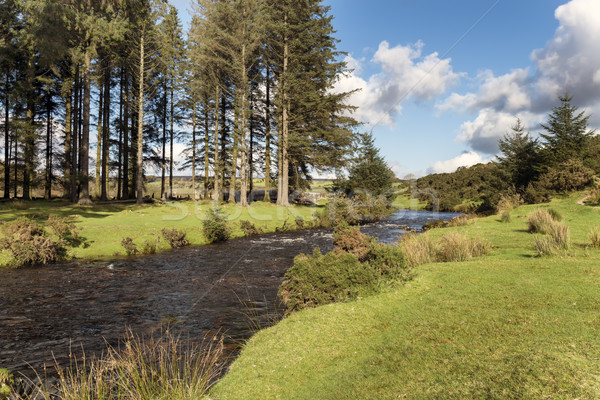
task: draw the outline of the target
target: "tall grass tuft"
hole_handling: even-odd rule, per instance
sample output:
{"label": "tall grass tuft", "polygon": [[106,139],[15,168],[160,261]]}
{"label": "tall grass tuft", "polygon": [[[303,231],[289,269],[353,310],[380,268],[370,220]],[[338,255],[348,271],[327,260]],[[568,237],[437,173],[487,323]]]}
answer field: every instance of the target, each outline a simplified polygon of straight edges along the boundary
{"label": "tall grass tuft", "polygon": [[446,226],[450,227],[454,227],[465,226],[474,223],[476,218],[476,215],[472,214],[468,214],[466,215],[462,215],[454,218],[448,221]]}
{"label": "tall grass tuft", "polygon": [[418,235],[414,233],[410,233],[403,236],[400,246],[405,256],[405,261],[409,267],[415,267],[424,264],[430,263],[435,261],[436,250],[435,245],[430,236]]}
{"label": "tall grass tuft", "polygon": [[591,246],[594,248],[600,248],[600,231],[598,227],[595,227],[590,231],[589,236],[591,242]]}
{"label": "tall grass tuft", "polygon": [[443,236],[440,240],[438,251],[437,250],[438,259],[443,262],[454,262],[467,261],[473,258],[489,254],[491,249],[491,245],[487,240],[474,238],[470,239],[458,233],[451,233]]}
{"label": "tall grass tuft", "polygon": [[550,257],[555,255],[557,251],[556,247],[554,246],[552,238],[546,235],[536,235],[534,239],[534,247],[538,255],[538,256],[542,257],[546,256]]}
{"label": "tall grass tuft", "polygon": [[546,234],[550,232],[552,225],[554,225],[554,220],[551,214],[547,210],[538,209],[533,213],[529,216],[528,223],[529,228],[528,229],[530,233],[535,233]]}
{"label": "tall grass tuft", "polygon": [[549,233],[552,241],[557,249],[564,250],[568,250],[570,246],[570,231],[568,226],[564,224],[560,223],[555,223],[551,228]]}
{"label": "tall grass tuft", "polygon": [[[65,400],[96,399],[162,399],[195,400],[205,395],[220,373],[220,361],[223,350],[223,339],[215,337],[211,340],[206,340],[200,347],[167,333],[157,339],[144,340],[130,333],[120,348],[109,347],[107,352],[102,358],[89,361],[84,358],[68,369],[59,369],[59,381],[57,385],[58,397]],[[46,391],[44,400],[56,398]]]}

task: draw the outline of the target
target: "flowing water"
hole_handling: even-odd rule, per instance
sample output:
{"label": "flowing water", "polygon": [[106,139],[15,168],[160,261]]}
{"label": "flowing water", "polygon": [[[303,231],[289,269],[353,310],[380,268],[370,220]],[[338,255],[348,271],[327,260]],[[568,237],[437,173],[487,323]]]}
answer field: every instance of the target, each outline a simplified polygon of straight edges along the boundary
{"label": "flowing water", "polygon": [[[324,252],[332,249],[332,232],[323,230],[304,231],[270,234],[233,240],[223,243],[183,249],[159,254],[99,263],[72,263],[0,271],[0,367],[30,375],[32,370],[43,371],[44,365],[69,365],[69,354],[99,355],[108,345],[115,345],[129,330],[137,335],[148,335],[169,327],[187,337],[200,338],[207,334],[219,332],[230,338],[230,348],[252,335],[250,316],[261,316],[263,321],[277,316],[277,290],[287,269],[293,264],[293,258],[300,253],[311,253],[317,246]],[[454,218],[457,214],[422,212],[401,210],[382,222],[363,226],[361,230],[386,242],[394,241],[405,232],[406,227],[417,230],[429,221]]]}

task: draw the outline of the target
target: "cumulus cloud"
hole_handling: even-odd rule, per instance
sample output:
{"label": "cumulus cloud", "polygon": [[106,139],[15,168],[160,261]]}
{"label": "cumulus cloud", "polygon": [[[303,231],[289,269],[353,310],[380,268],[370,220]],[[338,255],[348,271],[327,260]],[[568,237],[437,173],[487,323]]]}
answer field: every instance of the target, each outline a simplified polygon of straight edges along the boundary
{"label": "cumulus cloud", "polygon": [[394,120],[394,115],[402,111],[402,103],[410,99],[418,101],[429,100],[446,92],[448,88],[458,82],[460,74],[454,73],[451,66],[451,59],[440,59],[438,53],[423,55],[424,44],[420,42],[407,46],[400,45],[393,47],[386,41],[382,41],[370,62],[379,66],[380,72],[373,75],[367,79],[361,78],[362,68],[362,62],[349,56],[346,61],[353,71],[341,77],[335,88],[335,92],[347,92],[360,89],[349,98],[349,104],[359,107],[355,115],[356,119],[374,126],[380,123],[392,125]]}
{"label": "cumulus cloud", "polygon": [[466,152],[456,157],[449,160],[442,161],[438,161],[430,164],[430,166],[428,169],[428,173],[432,174],[435,173],[447,173],[456,171],[460,167],[467,167],[475,165],[479,163],[485,163],[490,161],[488,160],[484,160],[482,156],[476,152],[472,151],[470,152]]}
{"label": "cumulus cloud", "polygon": [[[557,102],[557,97],[567,89],[574,97],[574,101],[588,113],[600,114],[600,54],[597,41],[600,36],[600,0],[572,0],[556,9],[555,16],[559,23],[559,27],[552,38],[543,49],[533,50],[531,57],[535,68],[516,69],[504,75],[496,76],[488,70],[475,78],[480,83],[477,92],[463,94],[453,93],[445,101],[438,105],[438,109],[445,111],[456,111],[477,112],[476,119],[463,123],[458,139],[467,142],[472,149],[493,155],[497,150],[497,140],[509,130],[518,116],[529,121],[529,128],[536,129]],[[591,123],[593,124],[600,120],[592,116]]]}

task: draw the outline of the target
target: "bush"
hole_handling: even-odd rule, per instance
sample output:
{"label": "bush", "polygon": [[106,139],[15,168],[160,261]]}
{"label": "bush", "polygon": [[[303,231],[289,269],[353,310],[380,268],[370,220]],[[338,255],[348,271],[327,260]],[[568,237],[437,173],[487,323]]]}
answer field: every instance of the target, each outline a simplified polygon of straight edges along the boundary
{"label": "bush", "polygon": [[501,222],[508,223],[510,223],[512,220],[511,212],[506,210],[502,212],[500,218]]}
{"label": "bush", "polygon": [[372,246],[372,239],[366,235],[362,234],[358,227],[351,227],[345,224],[342,224],[335,228],[334,233],[334,238],[333,243],[335,247],[334,251],[338,254],[343,252],[355,255],[360,261],[364,261]]}
{"label": "bush", "polygon": [[147,255],[156,254],[157,244],[156,242],[149,241],[145,241],[141,251],[143,255]]}
{"label": "bush", "polygon": [[[286,279],[279,288],[279,295],[286,307],[288,313],[307,308],[334,302],[347,301],[376,293],[390,283],[407,281],[410,277],[410,272],[404,260],[404,255],[398,246],[387,246],[378,243],[373,239],[361,234],[356,234],[357,228],[348,228],[343,235],[344,248],[350,250],[345,252],[340,246],[335,251],[322,255],[320,250],[316,249],[312,256],[300,255],[295,258],[294,265],[285,275]],[[354,254],[350,251],[363,253],[363,262]],[[364,247],[368,241],[368,250]],[[338,244],[340,234],[338,230]]]}
{"label": "bush", "polygon": [[186,233],[182,231],[175,229],[169,229],[165,228],[161,230],[161,232],[163,237],[169,244],[172,249],[180,248],[185,247],[190,245],[190,242],[186,238]]}
{"label": "bush", "polygon": [[138,250],[137,247],[133,241],[133,239],[129,237],[128,237],[123,238],[121,242],[122,248],[123,246],[125,250],[127,255],[129,256],[138,254]]}
{"label": "bush", "polygon": [[245,220],[241,220],[240,222],[240,226],[245,236],[252,236],[257,235],[263,233],[262,229],[259,228],[254,225],[251,221]]}
{"label": "bush", "polygon": [[301,254],[294,259],[294,265],[285,274],[286,279],[279,288],[279,295],[286,307],[287,313],[334,302],[346,301],[374,293],[377,282],[377,278],[373,270],[365,268],[354,254],[346,253],[337,254],[332,252],[322,255],[319,249],[315,249],[312,256]]}
{"label": "bush", "polygon": [[589,168],[585,167],[582,161],[577,159],[571,159],[560,164],[556,167],[550,168],[545,174],[540,177],[539,182],[540,186],[548,190],[561,193],[565,193],[584,189],[587,186],[593,182],[594,172]]}
{"label": "bush", "polygon": [[342,194],[337,193],[331,197],[327,205],[315,214],[315,225],[322,228],[334,227],[340,224],[356,225],[360,223],[376,222],[387,217],[395,210],[384,196],[374,197],[358,195],[354,198],[349,198]]}
{"label": "bush", "polygon": [[410,233],[403,236],[400,246],[404,254],[406,264],[410,267],[414,267],[435,261],[436,253],[435,245],[429,236],[423,235],[418,235],[414,233]]}
{"label": "bush", "polygon": [[533,213],[529,216],[528,223],[528,231],[531,233],[537,233],[544,234],[549,233],[551,228],[555,221],[550,213],[547,210],[539,209]]}
{"label": "bush", "polygon": [[212,208],[208,210],[206,218],[203,224],[202,230],[205,237],[209,243],[213,243],[225,241],[229,239],[231,235],[231,233],[227,223],[226,218],[218,208]]}
{"label": "bush", "polygon": [[589,237],[591,242],[591,246],[594,248],[600,248],[600,231],[598,227],[594,227],[590,232]]}
{"label": "bush", "polygon": [[300,217],[302,216],[298,216],[295,218],[295,222],[297,229],[304,229],[305,227],[305,223],[304,218]]}
{"label": "bush", "polygon": [[0,229],[4,236],[0,241],[0,249],[9,251],[12,257],[11,264],[17,266],[35,264],[45,264],[66,259],[68,242],[60,237],[55,240],[49,237],[41,225],[30,219],[23,217],[3,225]]}
{"label": "bush", "polygon": [[496,207],[496,212],[501,215],[507,212],[509,213],[517,207],[522,204],[522,200],[520,195],[516,194],[506,194],[501,196]]}

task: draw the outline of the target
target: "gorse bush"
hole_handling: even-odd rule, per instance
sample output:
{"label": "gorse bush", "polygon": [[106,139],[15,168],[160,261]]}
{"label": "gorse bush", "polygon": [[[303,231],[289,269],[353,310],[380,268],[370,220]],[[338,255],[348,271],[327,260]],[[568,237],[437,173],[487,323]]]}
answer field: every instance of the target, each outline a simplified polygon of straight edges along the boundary
{"label": "gorse bush", "polygon": [[356,225],[360,223],[365,223],[378,221],[383,219],[390,215],[395,209],[391,206],[389,201],[383,196],[376,197],[368,196],[357,196],[354,198],[349,198],[342,194],[337,193],[332,195],[327,205],[317,212],[314,219],[316,227],[334,227],[340,224]]}
{"label": "gorse bush", "polygon": [[285,273],[286,279],[279,288],[279,295],[286,307],[287,313],[334,302],[348,301],[376,293],[386,286],[411,279],[410,270],[404,260],[404,255],[398,246],[388,246],[377,243],[373,238],[363,235],[355,228],[346,226],[337,229],[335,236],[336,249],[324,255],[317,248],[311,256],[302,254],[295,258],[293,267]]}
{"label": "gorse bush", "polygon": [[213,243],[225,241],[231,237],[231,233],[225,216],[218,208],[212,208],[207,211],[206,219],[203,221],[202,232],[209,243]]}
{"label": "gorse bush", "polygon": [[190,242],[186,238],[186,233],[182,231],[175,229],[169,229],[165,228],[161,230],[163,238],[165,239],[172,249],[180,248],[185,247],[190,245]]}
{"label": "gorse bush", "polygon": [[77,230],[71,224],[64,220],[57,217],[50,220],[49,230],[55,233],[53,237],[45,230],[43,226],[32,220],[25,217],[21,217],[11,222],[3,224],[0,229],[4,237],[0,239],[0,249],[8,251],[11,255],[12,259],[11,263],[15,266],[34,264],[45,264],[66,259],[68,252],[68,247],[72,247],[79,243]]}
{"label": "gorse bush", "polygon": [[122,239],[121,244],[122,246],[125,250],[127,255],[129,256],[138,254],[138,250],[137,247],[133,241],[133,239],[129,237],[126,237]]}
{"label": "gorse bush", "polygon": [[263,233],[263,231],[250,221],[246,220],[241,220],[240,223],[240,227],[244,233],[245,236],[254,236]]}

